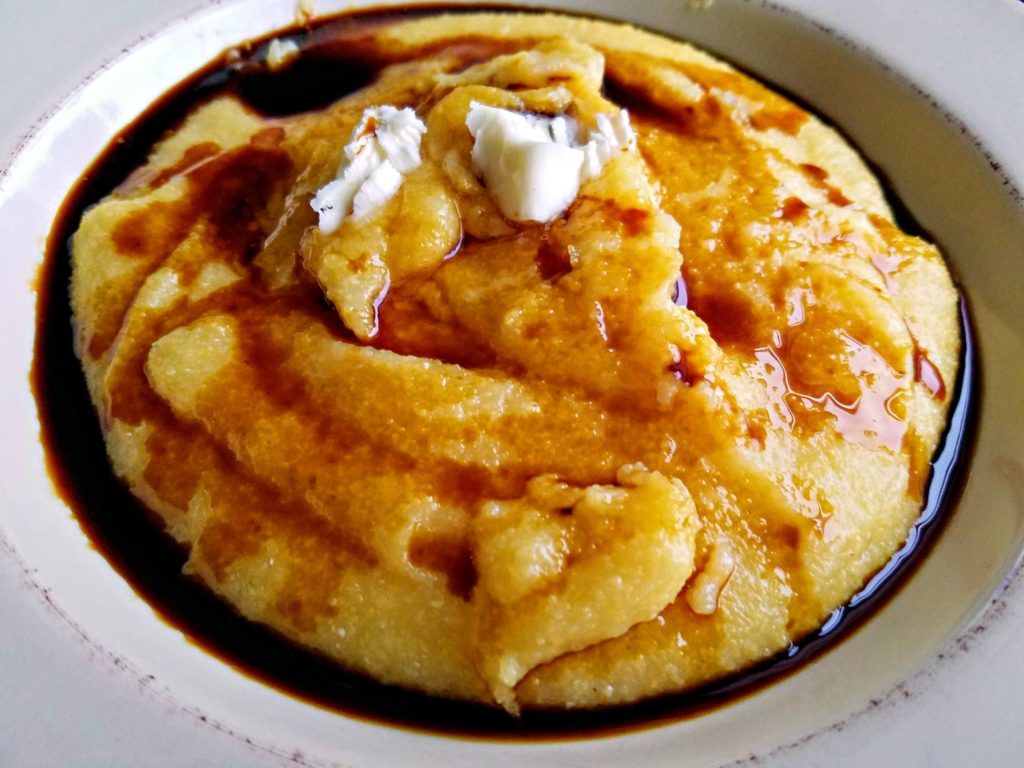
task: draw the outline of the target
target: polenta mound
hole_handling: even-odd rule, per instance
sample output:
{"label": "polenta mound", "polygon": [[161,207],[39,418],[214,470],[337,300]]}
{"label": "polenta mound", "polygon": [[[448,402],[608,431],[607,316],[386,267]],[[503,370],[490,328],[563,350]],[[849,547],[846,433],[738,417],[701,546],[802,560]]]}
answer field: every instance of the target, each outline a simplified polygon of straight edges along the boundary
{"label": "polenta mound", "polygon": [[[446,697],[520,708],[598,708],[694,688],[770,658],[819,626],[900,548],[919,513],[931,456],[942,435],[960,352],[957,295],[937,249],[897,229],[874,177],[831,128],[756,82],[689,46],[623,26],[558,16],[468,14],[426,17],[377,26],[357,42],[380,70],[371,83],[323,110],[270,119],[226,94],[198,106],[121,187],[86,213],[73,240],[72,300],[78,348],[114,470],[189,551],[186,569],[245,616],[376,680]],[[596,115],[628,108],[638,143],[584,183],[568,211],[545,225],[505,220],[475,173],[466,116],[472,102],[593,123]],[[413,108],[426,125],[421,164],[374,214],[324,235],[308,202],[333,177],[344,147],[365,109],[383,104]]]}

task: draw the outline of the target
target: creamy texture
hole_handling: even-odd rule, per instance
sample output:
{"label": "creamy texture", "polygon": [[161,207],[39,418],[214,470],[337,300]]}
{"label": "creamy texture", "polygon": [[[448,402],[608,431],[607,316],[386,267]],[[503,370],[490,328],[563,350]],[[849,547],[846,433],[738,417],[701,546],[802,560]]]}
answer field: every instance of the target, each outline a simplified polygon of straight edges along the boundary
{"label": "creamy texture", "polygon": [[[388,62],[370,83],[327,109],[267,120],[227,95],[199,106],[124,186],[85,214],[73,242],[72,300],[82,361],[116,472],[189,551],[187,570],[249,618],[377,680],[508,709],[602,707],[698,686],[767,659],[822,624],[902,543],[920,508],[929,459],[941,435],[960,350],[955,292],[938,251],[894,227],[875,179],[836,134],[801,109],[697,50],[627,27],[541,15],[456,15],[380,25],[358,40],[369,61]],[[502,211],[495,186],[477,166],[469,118],[476,105],[535,118],[535,126],[584,154],[569,125],[586,127],[600,172],[578,171],[578,189],[550,222],[518,221]],[[400,184],[378,184],[362,216],[355,200],[383,162],[356,168],[361,151],[402,171]],[[325,228],[311,202],[337,181],[340,221]],[[418,137],[414,168],[412,142],[386,146],[391,117]]]}

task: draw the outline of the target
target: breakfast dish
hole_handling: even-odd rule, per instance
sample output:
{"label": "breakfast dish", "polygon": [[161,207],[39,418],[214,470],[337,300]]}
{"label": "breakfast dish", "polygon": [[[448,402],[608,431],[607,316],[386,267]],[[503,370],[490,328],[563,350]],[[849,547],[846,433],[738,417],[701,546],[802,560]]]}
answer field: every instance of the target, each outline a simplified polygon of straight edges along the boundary
{"label": "breakfast dish", "polygon": [[[190,552],[186,569],[245,616],[384,683],[506,708],[597,708],[695,688],[776,655],[817,627],[893,555],[920,512],[932,455],[943,433],[961,346],[956,292],[937,249],[898,230],[873,174],[834,130],[772,91],[694,48],[632,28],[563,16],[459,14],[351,26],[332,44],[357,51],[373,70],[365,83],[326,108],[270,117],[227,90],[200,103],[119,188],[86,213],[72,243],[72,297],[78,349],[115,472]],[[266,67],[285,71],[305,54],[279,45]]]}

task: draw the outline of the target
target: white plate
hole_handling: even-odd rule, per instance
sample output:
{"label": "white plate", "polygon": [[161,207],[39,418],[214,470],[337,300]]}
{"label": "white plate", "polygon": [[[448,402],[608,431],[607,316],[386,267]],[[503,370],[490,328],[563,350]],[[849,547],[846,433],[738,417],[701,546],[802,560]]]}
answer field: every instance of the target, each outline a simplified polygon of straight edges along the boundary
{"label": "white plate", "polygon": [[[1020,189],[1024,189],[1024,5],[1014,0],[967,4],[879,0],[787,0],[783,2],[633,0],[625,11],[614,1],[551,3],[629,18],[700,42],[792,91],[842,127],[891,180],[914,214],[946,248],[971,300],[981,353],[984,384],[977,447],[960,507],[930,557],[893,601],[854,636],[799,673],[741,701],[698,718],[612,738],[529,744],[498,744],[437,737],[347,719],[282,696],[202,652],[155,616],[90,545],[48,483],[28,379],[32,348],[35,276],[51,221],[66,191],[113,134],[162,92],[229,45],[290,22],[294,0],[240,0],[203,7],[174,22],[193,0],[86,0],[42,3],[8,0],[0,65],[5,108],[0,137],[0,227],[4,248],[4,278],[0,283],[0,358],[4,365],[0,463],[0,764],[18,766],[344,765],[759,766],[1017,766],[1023,753],[1024,577],[1013,574],[1024,537],[1024,222]],[[343,5],[333,0],[315,4],[319,12]]]}

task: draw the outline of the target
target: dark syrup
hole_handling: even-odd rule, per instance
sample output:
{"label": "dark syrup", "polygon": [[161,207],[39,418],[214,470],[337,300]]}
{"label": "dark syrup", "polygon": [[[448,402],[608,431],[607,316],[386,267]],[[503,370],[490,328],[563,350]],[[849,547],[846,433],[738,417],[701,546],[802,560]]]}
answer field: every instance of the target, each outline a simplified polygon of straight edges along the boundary
{"label": "dark syrup", "polygon": [[[85,210],[119,185],[144,162],[150,147],[201,101],[231,91],[265,114],[280,115],[318,108],[368,83],[383,64],[365,43],[379,25],[413,14],[403,11],[355,13],[291,33],[304,49],[300,62],[271,75],[261,64],[265,43],[255,42],[215,62],[169,93],[118,136],[87,171],[65,201],[52,231],[38,283],[37,327],[32,382],[41,420],[41,435],[52,480],[92,542],[122,576],[165,622],[185,633],[189,640],[243,673],[298,698],[351,717],[453,736],[493,739],[540,739],[605,736],[697,715],[750,694],[795,671],[852,632],[892,596],[932,546],[959,494],[972,443],[978,385],[976,353],[966,303],[961,295],[962,360],[952,396],[947,434],[932,461],[923,510],[902,549],[844,606],[836,610],[821,628],[780,655],[730,678],[691,692],[592,712],[526,712],[518,719],[483,705],[447,701],[382,684],[345,671],[327,659],[300,648],[265,627],[242,618],[198,582],[181,573],[187,554],[163,533],[154,515],[136,500],[111,472],[99,425],[74,351],[68,288],[70,277],[69,239]],[[918,234],[922,230],[889,191],[903,230]],[[471,40],[462,44],[470,60],[486,46]]]}

